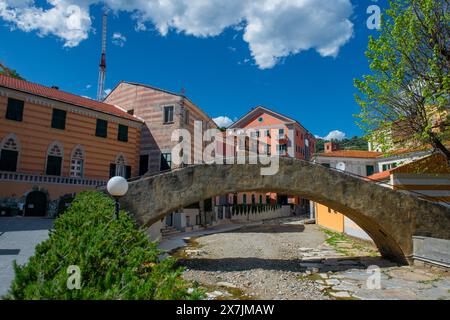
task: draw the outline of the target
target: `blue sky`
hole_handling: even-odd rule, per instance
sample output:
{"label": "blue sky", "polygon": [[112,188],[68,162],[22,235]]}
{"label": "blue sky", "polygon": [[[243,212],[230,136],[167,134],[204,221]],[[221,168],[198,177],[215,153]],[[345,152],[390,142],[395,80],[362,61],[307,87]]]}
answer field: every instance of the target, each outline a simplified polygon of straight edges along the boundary
{"label": "blue sky", "polygon": [[[340,130],[348,136],[361,135],[353,115],[360,110],[354,99],[353,79],[369,72],[367,60],[364,55],[369,35],[376,35],[377,31],[366,28],[367,8],[375,2],[368,0],[352,0],[353,11],[347,18],[353,25],[351,33],[345,41],[341,36],[346,30],[337,31],[329,41],[340,38],[339,53],[325,53],[319,47],[324,44],[318,40],[310,48],[296,53],[302,37],[309,39],[315,37],[323,39],[324,35],[318,34],[313,25],[304,24],[287,14],[279,18],[287,21],[285,26],[277,20],[255,13],[246,19],[256,25],[259,21],[276,24],[277,30],[268,29],[252,33],[245,20],[239,22],[237,26],[227,20],[218,30],[216,25],[226,18],[202,19],[212,8],[195,8],[195,14],[203,14],[200,19],[192,22],[188,10],[181,22],[175,22],[165,31],[161,16],[146,17],[144,8],[139,19],[125,7],[109,15],[107,66],[107,88],[112,88],[121,80],[145,83],[176,92],[184,88],[187,96],[214,118],[224,116],[234,119],[243,115],[253,107],[262,105],[294,118],[316,135],[325,136],[331,131]],[[67,30],[58,29],[61,22],[55,22],[55,27],[45,29],[47,24],[54,23],[55,19],[46,20],[40,25],[21,25],[11,20],[11,13],[22,8],[14,8],[14,1],[0,0],[0,61],[17,71],[28,80],[50,86],[55,85],[66,91],[95,98],[100,54],[101,5],[95,4],[89,5],[87,13],[80,18],[83,27],[87,23],[86,32],[67,35]],[[51,4],[38,0],[32,8],[46,10],[71,0],[53,0]],[[224,8],[231,11],[228,19],[233,15],[232,9],[239,13],[240,8]],[[135,9],[139,10],[140,1],[136,0]],[[280,44],[287,50],[277,51]],[[275,58],[265,53],[274,51]],[[328,26],[335,31],[332,20]],[[374,4],[386,5],[384,0]],[[350,0],[339,0],[343,5]],[[25,15],[16,20],[29,18]]]}

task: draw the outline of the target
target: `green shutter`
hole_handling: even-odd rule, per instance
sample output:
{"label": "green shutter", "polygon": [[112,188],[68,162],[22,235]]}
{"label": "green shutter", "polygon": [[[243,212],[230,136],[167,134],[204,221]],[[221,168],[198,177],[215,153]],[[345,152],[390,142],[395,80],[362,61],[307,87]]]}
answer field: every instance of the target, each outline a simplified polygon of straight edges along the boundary
{"label": "green shutter", "polygon": [[120,125],[119,123],[118,132],[118,140],[124,142],[128,142],[128,126]]}
{"label": "green shutter", "polygon": [[58,109],[53,109],[52,120],[52,125],[51,123],[52,128],[63,130],[65,129],[66,121],[66,111]]}
{"label": "green shutter", "polygon": [[110,166],[110,172],[109,174],[110,178],[114,177],[116,173],[116,164],[111,163]]}
{"label": "green shutter", "polygon": [[0,171],[16,172],[17,170],[18,151],[7,150],[3,150],[1,151],[0,160]]}
{"label": "green shutter", "polygon": [[48,156],[47,159],[47,165],[46,174],[48,175],[57,176],[61,176],[61,170],[62,158],[60,157],[52,156]]}
{"label": "green shutter", "polygon": [[11,98],[8,98],[6,116],[5,114],[6,119],[22,122],[23,118],[24,101],[19,100]]}
{"label": "green shutter", "polygon": [[96,131],[96,136],[99,137],[106,138],[107,136],[107,131],[108,123],[106,120],[98,119],[97,118]]}

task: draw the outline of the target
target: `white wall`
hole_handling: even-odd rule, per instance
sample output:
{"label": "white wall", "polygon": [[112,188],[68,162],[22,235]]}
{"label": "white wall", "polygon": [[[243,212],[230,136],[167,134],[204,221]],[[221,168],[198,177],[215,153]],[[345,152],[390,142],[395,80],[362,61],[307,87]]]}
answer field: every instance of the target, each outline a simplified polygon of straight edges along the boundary
{"label": "white wall", "polygon": [[[291,211],[290,206],[282,206],[281,208],[273,210],[274,211],[269,211],[258,213],[240,214],[232,215],[231,220],[234,221],[242,221],[240,222],[250,221],[252,222],[265,220],[291,216]],[[227,220],[229,219],[225,219],[223,220]]]}

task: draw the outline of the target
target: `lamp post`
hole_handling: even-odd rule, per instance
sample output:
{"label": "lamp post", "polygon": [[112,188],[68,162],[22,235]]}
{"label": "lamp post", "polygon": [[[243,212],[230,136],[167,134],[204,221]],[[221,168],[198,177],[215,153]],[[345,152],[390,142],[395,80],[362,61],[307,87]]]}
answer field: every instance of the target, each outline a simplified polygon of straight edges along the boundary
{"label": "lamp post", "polygon": [[120,205],[119,199],[124,196],[127,192],[129,187],[126,179],[120,176],[118,176],[111,178],[108,182],[107,186],[107,190],[112,197],[114,197],[115,201],[115,210],[116,218],[118,221],[119,217]]}

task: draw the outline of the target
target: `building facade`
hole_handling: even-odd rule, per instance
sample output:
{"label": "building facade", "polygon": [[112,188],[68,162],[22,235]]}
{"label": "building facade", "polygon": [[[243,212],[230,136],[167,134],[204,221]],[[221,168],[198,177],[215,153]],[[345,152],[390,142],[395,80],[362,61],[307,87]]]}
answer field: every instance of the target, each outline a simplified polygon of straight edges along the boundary
{"label": "building facade", "polygon": [[[229,130],[232,130],[236,136],[240,136],[240,131],[244,132],[249,131],[253,142],[240,139],[235,144],[235,155],[243,155],[251,151],[255,154],[275,155],[282,157],[290,157],[309,161],[315,150],[316,138],[297,121],[293,119],[262,106],[258,106],[250,111],[236,122],[230,126]],[[228,195],[228,203],[235,204],[246,204],[250,205],[259,204],[268,204],[291,205],[294,207],[293,212],[300,214],[308,211],[310,202],[295,195],[287,195],[271,193],[266,194],[250,192]]]}
{"label": "building facade", "polygon": [[[335,169],[349,173],[361,177],[388,188],[406,190],[407,186],[398,178],[412,163],[419,162],[432,154],[432,150],[406,150],[408,149],[394,151],[387,155],[380,152],[372,151],[348,150],[340,150],[338,143],[333,142],[325,143],[325,152],[313,155],[313,161],[326,167]],[[372,240],[358,225],[341,213],[321,204],[314,203],[312,210],[317,224],[337,232],[345,233],[352,236],[366,240]],[[415,181],[423,187],[427,191],[422,191],[431,195],[434,191],[437,195],[443,194],[448,196],[448,185],[430,187],[426,185],[432,181],[429,176],[423,174],[417,175],[413,179],[411,174],[407,174],[403,177],[411,177],[411,181]],[[439,175],[444,176],[443,171]],[[416,186],[417,190],[422,187]],[[436,190],[431,192],[430,188]],[[422,178],[426,179],[419,181]]]}
{"label": "building facade", "polygon": [[56,213],[51,206],[61,197],[70,195],[88,189],[92,189],[105,184],[111,176],[119,175],[130,178],[138,175],[139,145],[141,129],[143,122],[120,108],[71,94],[60,90],[0,75],[0,209],[1,214],[11,214],[11,210],[30,216],[43,216]]}
{"label": "building facade", "polygon": [[191,162],[194,161],[195,152],[203,152],[203,144],[199,145],[195,145],[194,137],[195,125],[200,125],[203,131],[210,129],[217,129],[217,125],[214,122],[208,115],[185,96],[146,85],[128,82],[121,82],[106,98],[104,102],[120,106],[128,112],[140,118],[145,122],[140,143],[140,148],[139,175],[143,175],[148,172],[151,174],[172,169],[175,169],[172,159],[172,149],[180,142],[176,140],[174,142],[171,135],[177,130],[183,129],[188,130],[191,135]]}

